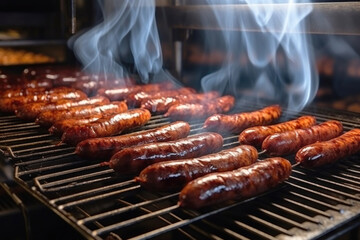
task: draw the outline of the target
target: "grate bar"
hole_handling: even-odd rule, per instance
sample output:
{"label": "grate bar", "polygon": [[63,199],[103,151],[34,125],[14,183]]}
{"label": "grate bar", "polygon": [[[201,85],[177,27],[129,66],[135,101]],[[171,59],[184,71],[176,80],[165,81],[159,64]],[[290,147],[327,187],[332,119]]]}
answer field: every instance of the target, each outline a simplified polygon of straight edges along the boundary
{"label": "grate bar", "polygon": [[253,215],[248,215],[248,217],[249,217],[256,221],[262,223],[260,224],[266,225],[266,226],[275,230],[289,236],[293,236],[293,234],[290,234],[288,230],[276,225],[264,220],[257,217]]}
{"label": "grate bar", "polygon": [[304,227],[299,223],[295,221],[292,220],[270,211],[263,208],[259,208],[259,210],[267,215],[282,221],[291,225],[297,228],[302,229],[306,231],[308,231],[308,228]]}
{"label": "grate bar", "polygon": [[53,135],[49,134],[41,134],[43,135],[38,135],[34,136],[26,137],[19,139],[13,140],[15,139],[10,139],[1,141],[1,143],[5,143],[17,141],[26,141],[35,139],[39,138],[48,137],[53,137]]}
{"label": "grate bar", "polygon": [[335,206],[333,206],[329,204],[317,200],[295,192],[291,191],[289,193],[293,195],[307,200],[326,207],[337,211],[339,212],[343,211],[341,209]]}
{"label": "grate bar", "polygon": [[134,218],[118,223],[110,225],[101,229],[100,229],[93,231],[93,236],[100,235],[104,234],[105,233],[125,227],[151,218],[157,217],[164,214],[168,213],[174,210],[179,208],[178,204],[170,207],[162,209],[158,211],[157,211]]}
{"label": "grate bar", "polygon": [[22,171],[17,174],[20,176],[27,175],[35,173],[41,173],[43,171],[52,170],[56,170],[56,169],[65,167],[74,166],[80,163],[82,163],[82,161],[78,161],[76,162],[71,162],[59,164],[46,167],[44,167],[28,170]]}
{"label": "grate bar", "polygon": [[94,194],[114,188],[122,187],[128,185],[129,185],[134,182],[134,180],[131,180],[127,181],[118,183],[95,189],[93,189],[76,193],[70,195],[64,196],[54,199],[50,200],[50,202],[54,204],[59,202],[68,200],[74,198],[79,197],[83,195]]}
{"label": "grate bar", "polygon": [[303,183],[310,184],[319,188],[324,189],[328,191],[336,193],[340,195],[347,196],[345,197],[351,198],[356,200],[360,200],[360,197],[355,196],[352,194],[345,193],[328,187],[322,186],[319,184],[315,184],[314,182],[310,182],[293,176],[291,178],[294,180],[296,180]]}
{"label": "grate bar", "polygon": [[286,198],[282,199],[288,202],[303,208],[316,213],[320,215],[324,216],[328,218],[332,218],[333,217],[329,214],[320,210],[314,208],[300,203],[295,201],[288,198]]}
{"label": "grate bar", "polygon": [[79,200],[65,204],[61,205],[59,205],[59,209],[63,209],[70,208],[70,207],[86,203],[101,199],[120,194],[126,192],[128,192],[136,190],[140,188],[140,185],[136,185],[136,186],[131,187],[124,189],[123,189],[116,191],[112,191],[112,192],[96,196],[87,198],[85,199]]}
{"label": "grate bar", "polygon": [[292,177],[289,177],[291,178],[287,181],[287,185],[288,184],[295,187],[303,190],[313,194],[321,196],[326,198],[337,202],[340,203],[344,204],[348,206],[352,206],[353,205],[345,200],[335,197],[325,194],[303,187],[289,181]]}
{"label": "grate bar", "polygon": [[259,230],[244,223],[238,221],[234,221],[235,224],[253,233],[266,239],[278,240],[276,238],[270,235],[260,231]]}
{"label": "grate bar", "polygon": [[223,231],[229,235],[237,239],[242,240],[250,240],[250,239],[233,231],[230,229],[226,228],[222,228],[214,224],[209,222],[210,221],[202,220],[203,223],[210,226],[213,229],[217,229],[219,231]]}
{"label": "grate bar", "polygon": [[321,224],[321,222],[313,219],[314,218],[312,218],[294,210],[288,208],[280,205],[276,203],[271,203],[271,205],[283,210],[286,212],[290,213],[291,214],[302,218],[306,220],[317,224]]}
{"label": "grate bar", "polygon": [[[24,166],[34,164],[41,163],[58,159],[65,158],[70,156],[74,156],[75,155],[72,151],[72,153],[67,153],[60,155],[53,156],[39,159],[16,163],[16,166]],[[82,162],[84,162],[83,160]]]}
{"label": "grate bar", "polygon": [[67,183],[79,181],[80,180],[89,178],[94,176],[98,176],[114,172],[113,169],[107,169],[109,170],[105,170],[93,173],[81,175],[76,177],[67,178],[52,182],[43,184],[42,186],[46,188],[48,187],[52,187],[65,184]]}
{"label": "grate bar", "polygon": [[130,211],[132,211],[141,207],[152,204],[178,196],[178,193],[168,195],[152,200],[143,201],[143,202],[132,205],[118,209],[91,216],[80,220],[77,222],[82,225],[92,221],[95,221],[103,219],[107,217],[123,213]]}

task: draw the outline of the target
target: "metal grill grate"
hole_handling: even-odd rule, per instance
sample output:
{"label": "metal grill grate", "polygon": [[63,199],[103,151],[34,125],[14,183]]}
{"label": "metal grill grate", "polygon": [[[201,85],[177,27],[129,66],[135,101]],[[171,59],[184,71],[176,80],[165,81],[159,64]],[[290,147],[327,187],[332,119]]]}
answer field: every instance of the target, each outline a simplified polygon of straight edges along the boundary
{"label": "metal grill grate", "polygon": [[[121,175],[97,162],[90,162],[79,158],[73,152],[74,148],[66,146],[65,144],[53,145],[60,141],[32,123],[24,123],[12,116],[0,117],[0,128],[7,137],[0,137],[0,144],[10,148],[15,171],[15,180],[85,236],[89,238],[104,239],[110,236],[121,239],[145,239],[149,238],[162,239],[307,239],[319,238],[350,222],[354,222],[353,226],[359,225],[360,211],[360,171],[359,156],[355,155],[340,162],[330,168],[325,168],[320,171],[306,170],[296,166],[289,180],[277,188],[257,197],[237,202],[231,202],[198,211],[183,209],[177,206],[178,193],[154,193],[144,190],[133,180],[133,176]],[[342,120],[345,130],[360,126],[357,116],[334,112],[323,112],[318,109],[308,109],[299,113],[285,112],[281,121],[287,120],[306,114],[316,115],[319,123],[330,119]],[[149,123],[140,130],[151,128],[168,123],[169,119],[158,116],[154,116]],[[225,140],[225,148],[237,145],[237,136],[227,136]],[[191,134],[199,131],[202,121],[191,125]],[[293,162],[291,155],[288,159]],[[249,110],[247,106],[242,110]]]}

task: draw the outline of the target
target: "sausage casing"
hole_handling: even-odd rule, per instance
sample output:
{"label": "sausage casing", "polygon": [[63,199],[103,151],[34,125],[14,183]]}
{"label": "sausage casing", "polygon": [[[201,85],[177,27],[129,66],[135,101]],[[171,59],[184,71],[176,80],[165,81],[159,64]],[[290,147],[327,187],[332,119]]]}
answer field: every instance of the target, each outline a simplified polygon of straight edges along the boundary
{"label": "sausage casing", "polygon": [[218,98],[219,97],[219,93],[215,91],[210,91],[210,92],[195,94],[190,94],[182,95],[167,97],[162,96],[160,97],[148,99],[141,102],[141,108],[143,108],[147,109],[152,112],[160,114],[164,113],[172,106],[177,104],[194,103],[202,103],[207,101],[210,99]]}
{"label": "sausage casing", "polygon": [[123,149],[112,156],[109,163],[109,166],[118,172],[126,172],[137,173],[139,172],[149,165],[158,162],[179,159],[191,158],[200,156],[219,151],[223,144],[223,139],[220,134],[207,132],[198,134],[174,141],[153,143]]}
{"label": "sausage casing", "polygon": [[234,170],[252,164],[257,160],[258,154],[256,148],[248,145],[241,145],[236,147],[200,157],[189,159],[168,161],[155,163],[145,168],[135,179],[138,182],[144,187],[151,190],[160,191],[166,191],[179,190],[187,183],[197,178],[213,172],[221,172]]}
{"label": "sausage casing", "polygon": [[148,122],[151,118],[151,114],[148,110],[144,109],[134,109],[123,113],[120,113],[104,117],[100,119],[95,122],[80,126],[76,126],[69,128],[63,133],[62,137],[62,141],[70,145],[75,145],[84,140],[89,138],[106,137],[121,133],[125,130],[131,129],[142,126]]}
{"label": "sausage casing", "polygon": [[49,128],[49,132],[54,135],[60,135],[64,133],[67,129],[72,127],[75,126],[79,126],[88,124],[96,121],[103,117],[103,115],[93,115],[93,116],[85,118],[75,119],[67,119],[56,122]]}
{"label": "sausage casing", "polygon": [[318,141],[325,141],[334,138],[338,136],[342,133],[343,129],[342,123],[338,121],[332,120],[304,129],[297,129],[290,131],[279,133],[274,134],[266,137],[262,144],[262,149],[265,150],[268,155],[273,156],[281,156],[290,154],[294,153],[304,146],[314,143]]}
{"label": "sausage casing", "polygon": [[231,110],[234,106],[235,102],[235,97],[228,95],[227,95],[211,100],[207,102],[199,104],[194,104],[190,103],[186,104],[178,104],[171,106],[168,110],[163,116],[168,117],[174,120],[189,120],[196,119],[205,118],[213,114],[220,113],[225,113]]}
{"label": "sausage casing", "polygon": [[337,137],[329,140],[328,141],[318,142],[311,144],[302,148],[296,153],[295,158],[296,162],[300,163],[303,167],[310,168],[318,167],[324,165],[333,163],[340,159],[354,154],[360,150],[360,129],[353,129]]}
{"label": "sausage casing", "polygon": [[128,110],[126,103],[123,101],[115,101],[109,104],[99,105],[89,105],[73,107],[66,110],[45,111],[40,113],[36,119],[36,123],[42,126],[50,126],[59,121],[67,119],[71,119],[86,118],[90,117],[94,115],[106,115],[124,112]]}
{"label": "sausage casing", "polygon": [[263,108],[257,111],[250,112],[246,112],[228,115],[218,114],[213,115],[206,119],[205,123],[202,127],[208,131],[213,131],[221,133],[227,133],[238,134],[242,131],[247,128],[256,126],[267,125],[275,121],[280,117],[281,113],[281,107],[278,105],[274,105]]}
{"label": "sausage casing", "polygon": [[252,146],[260,147],[262,143],[266,137],[272,134],[289,131],[291,130],[310,127],[316,124],[316,119],[312,116],[302,116],[297,119],[273,125],[265,126],[259,126],[248,128],[241,132],[239,136],[239,141],[241,144],[254,145]]}
{"label": "sausage casing", "polygon": [[39,102],[31,103],[26,104],[20,107],[15,110],[15,113],[19,118],[27,120],[35,120],[38,115],[43,112],[48,111],[54,111],[67,110],[71,108],[80,106],[91,105],[108,104],[110,101],[106,98],[102,96],[96,96],[87,99],[79,100],[67,100],[69,99],[60,100],[54,103]]}
{"label": "sausage casing", "polygon": [[257,162],[249,166],[244,167],[231,171],[216,173],[212,173],[196,179],[188,183],[181,191],[179,197],[179,205],[183,207],[192,208],[196,209],[230,200],[237,200],[252,197],[268,190],[288,179],[291,173],[291,165],[289,161],[280,157],[274,157]]}
{"label": "sausage casing", "polygon": [[180,121],[172,123],[157,128],[134,133],[111,137],[101,138],[96,138],[84,140],[77,144],[75,152],[79,155],[84,158],[91,159],[109,159],[112,155],[121,150],[127,147],[129,147],[155,142],[161,142],[170,141],[186,137],[190,131],[190,127],[188,123]]}

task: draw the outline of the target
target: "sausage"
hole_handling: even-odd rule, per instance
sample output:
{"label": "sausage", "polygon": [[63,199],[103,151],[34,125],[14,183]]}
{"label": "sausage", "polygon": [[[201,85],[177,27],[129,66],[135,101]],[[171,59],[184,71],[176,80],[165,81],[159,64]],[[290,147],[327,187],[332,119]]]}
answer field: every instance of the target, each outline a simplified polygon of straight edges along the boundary
{"label": "sausage", "polygon": [[200,156],[219,151],[223,144],[223,139],[220,134],[207,132],[205,133],[198,134],[174,141],[151,143],[124,149],[114,154],[107,164],[117,172],[133,173],[137,173],[149,165],[158,162],[179,159],[191,158]]}
{"label": "sausage", "polygon": [[142,101],[162,96],[162,97],[175,96],[183,94],[192,94],[196,92],[193,88],[189,88],[185,87],[183,88],[182,88],[171,90],[153,92],[149,92],[143,91],[135,93],[130,94],[125,98],[127,103],[130,107],[140,107]]}
{"label": "sausage", "polygon": [[41,112],[36,119],[36,123],[42,126],[50,126],[56,122],[67,119],[75,118],[75,119],[79,118],[83,118],[90,117],[93,115],[107,115],[124,112],[128,110],[126,103],[123,101],[119,102],[115,101],[109,104],[99,105],[86,105],[82,106],[72,107],[66,110],[52,110]]}
{"label": "sausage", "polygon": [[182,207],[197,209],[207,206],[216,204],[231,200],[238,200],[253,197],[274,187],[288,179],[291,173],[292,168],[289,161],[280,157],[274,157],[257,162],[249,166],[244,167],[231,171],[216,173],[212,173],[196,179],[188,183],[181,191],[179,197],[179,205]]}
{"label": "sausage", "polygon": [[165,113],[170,107],[177,104],[194,103],[202,103],[210,99],[213,99],[219,97],[219,93],[215,91],[209,91],[211,92],[196,94],[190,94],[167,97],[163,96],[144,100],[141,103],[141,108],[143,108],[147,109],[152,112],[159,114]]}
{"label": "sausage", "polygon": [[252,145],[257,147],[261,147],[263,140],[268,136],[272,134],[289,131],[291,130],[310,127],[316,124],[316,119],[312,116],[302,116],[297,119],[273,125],[265,126],[257,126],[248,128],[242,132],[239,136],[239,142],[242,144]]}
{"label": "sausage", "polygon": [[342,158],[349,156],[356,153],[360,150],[360,129],[353,129],[337,137],[329,140],[328,141],[318,142],[311,144],[302,148],[296,153],[295,158],[296,162],[300,163],[304,167],[309,168],[313,168],[333,163],[337,161]]}
{"label": "sausage", "polygon": [[263,108],[257,111],[240,113],[228,115],[218,114],[213,115],[206,119],[204,123],[203,128],[208,131],[213,131],[221,133],[227,133],[238,134],[247,128],[256,126],[267,125],[275,121],[280,118],[281,112],[281,107],[278,105],[274,105]]}
{"label": "sausage", "polygon": [[106,137],[121,133],[126,130],[142,126],[148,122],[151,118],[151,114],[148,110],[144,109],[134,109],[123,113],[120,113],[104,117],[95,122],[80,126],[76,126],[69,128],[63,133],[62,137],[62,141],[70,145],[74,146],[85,139],[101,137]]}
{"label": "sausage", "polygon": [[121,150],[127,147],[129,147],[155,142],[161,142],[170,141],[186,137],[190,131],[190,127],[188,123],[180,121],[172,123],[157,128],[129,134],[118,136],[102,138],[98,138],[88,139],[81,142],[77,144],[75,152],[77,154],[84,158],[91,159],[109,159],[112,155]]}
{"label": "sausage", "polygon": [[17,108],[15,111],[16,116],[22,119],[27,120],[35,120],[40,113],[48,111],[56,111],[67,110],[74,107],[89,105],[97,105],[106,104],[110,103],[109,99],[105,97],[101,96],[96,96],[87,99],[79,100],[67,100],[69,99],[60,100],[54,103],[38,102],[33,103],[29,103]]}
{"label": "sausage", "polygon": [[125,100],[126,97],[130,94],[142,91],[147,92],[157,92],[162,90],[171,89],[175,88],[175,85],[169,82],[165,82],[163,83],[139,85],[137,85],[117,88],[107,89],[102,88],[98,90],[97,94],[102,95],[108,97],[110,100],[115,101]]}
{"label": "sausage", "polygon": [[230,111],[234,107],[235,101],[235,97],[228,95],[223,96],[200,104],[178,104],[170,107],[164,115],[165,117],[169,117],[173,120],[190,120],[194,119],[205,118],[213,114],[220,113],[224,113]]}
{"label": "sausage", "polygon": [[256,148],[248,145],[241,145],[236,147],[200,157],[191,159],[177,160],[155,163],[145,168],[135,179],[138,182],[144,187],[151,190],[160,191],[168,191],[179,190],[189,182],[197,178],[213,172],[221,172],[234,170],[252,164],[257,160],[258,154]]}
{"label": "sausage", "polygon": [[68,128],[75,126],[79,126],[88,124],[96,121],[103,117],[103,115],[92,115],[94,116],[83,118],[69,119],[61,120],[56,122],[49,128],[49,132],[54,135],[60,135],[64,133]]}
{"label": "sausage", "polygon": [[32,95],[25,96],[21,96],[10,98],[1,98],[0,101],[0,110],[4,112],[14,112],[17,108],[22,106],[28,103],[39,102],[56,102],[63,99],[81,100],[87,98],[86,94],[80,91],[76,90],[72,91],[74,92],[67,92],[51,93],[47,94],[47,93]]}
{"label": "sausage", "polygon": [[318,141],[325,141],[334,138],[338,136],[342,133],[343,129],[342,123],[338,121],[332,120],[305,129],[297,129],[285,132],[279,133],[274,134],[266,137],[262,144],[262,149],[265,150],[268,155],[273,156],[281,156],[290,154],[294,153],[304,146],[314,143]]}

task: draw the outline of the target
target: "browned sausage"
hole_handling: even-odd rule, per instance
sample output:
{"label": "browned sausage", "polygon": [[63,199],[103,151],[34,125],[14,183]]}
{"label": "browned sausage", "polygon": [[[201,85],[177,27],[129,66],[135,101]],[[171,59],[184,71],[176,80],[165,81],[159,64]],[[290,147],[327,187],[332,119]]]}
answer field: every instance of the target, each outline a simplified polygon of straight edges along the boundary
{"label": "browned sausage", "polygon": [[151,114],[148,110],[144,109],[134,109],[126,112],[104,117],[95,122],[80,126],[76,126],[69,128],[63,133],[62,137],[62,141],[70,145],[75,145],[84,140],[89,138],[106,137],[121,133],[126,130],[142,126],[148,122],[151,118]]}
{"label": "browned sausage", "polygon": [[105,97],[101,96],[97,96],[86,99],[80,100],[67,100],[69,99],[60,100],[54,103],[41,102],[29,103],[19,107],[15,110],[15,113],[19,118],[27,120],[35,120],[38,115],[43,112],[50,111],[56,111],[67,110],[74,107],[89,105],[96,105],[107,104],[111,101]]}
{"label": "browned sausage", "polygon": [[147,92],[155,92],[162,91],[167,89],[171,89],[175,88],[175,85],[169,82],[164,82],[166,83],[149,84],[141,85],[137,85],[125,87],[106,89],[102,88],[98,90],[98,94],[101,95],[108,97],[110,100],[115,101],[125,100],[126,97],[130,94],[142,91]]}
{"label": "browned sausage", "polygon": [[342,133],[343,129],[342,123],[338,121],[334,121],[329,121],[304,129],[297,129],[285,132],[279,133],[274,134],[266,137],[262,144],[262,149],[267,151],[265,152],[271,156],[281,156],[290,154],[294,153],[304,146],[314,143],[318,141],[325,141],[334,138],[338,136]]}
{"label": "browned sausage", "polygon": [[193,88],[189,88],[183,87],[185,88],[181,88],[172,90],[165,90],[154,92],[149,92],[143,91],[135,93],[130,94],[126,96],[126,100],[127,104],[131,107],[140,107],[142,101],[162,96],[163,97],[175,96],[183,94],[192,94],[196,92]]}
{"label": "browned sausage", "polygon": [[213,131],[221,133],[227,133],[238,134],[247,128],[256,126],[267,125],[275,121],[280,117],[281,113],[281,107],[278,105],[274,105],[263,108],[257,111],[240,113],[228,115],[216,114],[207,118],[203,126],[207,131]]}
{"label": "browned sausage", "polygon": [[126,103],[123,101],[117,102],[119,101],[115,101],[109,104],[99,105],[86,105],[82,106],[72,107],[66,110],[54,110],[44,111],[40,113],[36,119],[36,123],[42,126],[51,126],[56,122],[62,120],[75,118],[76,119],[81,118],[85,118],[90,117],[94,115],[107,115],[124,112],[128,110]]}
{"label": "browned sausage", "polygon": [[65,92],[53,93],[45,94],[47,93],[39,94],[35,95],[21,96],[10,98],[0,98],[0,111],[7,112],[14,112],[17,108],[22,106],[28,103],[39,102],[56,102],[63,99],[67,99],[78,100],[85,99],[87,98],[86,94],[80,91],[76,90],[72,91],[74,92]]}
{"label": "browned sausage", "polygon": [[113,155],[109,163],[109,166],[118,172],[122,172],[137,173],[149,165],[158,162],[179,159],[191,158],[200,156],[219,151],[223,144],[223,140],[222,136],[216,133],[211,133],[207,132],[191,136],[181,139],[173,141],[153,143],[127,148],[120,151]]}
{"label": "browned sausage", "polygon": [[191,159],[177,160],[155,163],[145,168],[135,179],[138,182],[144,187],[151,190],[160,191],[168,191],[179,190],[187,183],[197,178],[213,172],[221,172],[234,170],[254,163],[257,159],[258,155],[257,151],[254,147],[247,145],[243,145],[200,157]]}
{"label": "browned sausage", "polygon": [[220,203],[231,200],[236,200],[243,199],[255,196],[272,188],[285,181],[290,176],[292,167],[289,161],[283,158],[277,157],[276,157],[257,162],[249,166],[243,167],[232,171],[217,173],[212,173],[196,179],[188,183],[181,191],[179,197],[179,206],[184,207],[197,209],[203,207]]}
{"label": "browned sausage", "polygon": [[260,147],[264,139],[268,136],[272,134],[289,131],[291,130],[310,127],[316,124],[316,120],[315,117],[309,116],[302,116],[297,119],[273,125],[265,126],[259,126],[248,128],[242,132],[239,136],[239,142],[242,144],[252,145],[258,147]]}
{"label": "browned sausage", "polygon": [[87,139],[77,144],[75,152],[79,155],[84,158],[91,159],[104,159],[108,160],[112,155],[121,150],[127,147],[135,146],[155,142],[163,142],[170,141],[182,138],[187,136],[190,131],[190,127],[188,123],[180,121],[172,123],[157,128],[129,134],[111,137]]}
{"label": "browned sausage", "polygon": [[160,114],[160,113],[164,113],[172,106],[177,104],[194,103],[202,103],[215,98],[219,97],[219,93],[215,91],[209,91],[211,92],[197,94],[177,95],[179,96],[165,97],[163,96],[155,98],[148,99],[141,102],[141,108],[143,108],[147,109],[152,112]]}
{"label": "browned sausage", "polygon": [[96,121],[103,117],[103,115],[92,115],[94,116],[83,118],[67,119],[58,121],[53,124],[49,129],[49,132],[52,134],[56,135],[60,135],[64,133],[68,128],[75,126],[79,126],[88,124]]}
{"label": "browned sausage", "polygon": [[333,163],[340,159],[351,155],[357,153],[360,149],[360,129],[353,129],[337,137],[327,141],[321,142],[317,142],[302,148],[296,153],[295,160],[303,166],[307,168],[312,168],[321,166]]}
{"label": "browned sausage", "polygon": [[228,95],[213,99],[207,102],[199,104],[179,104],[171,106],[168,111],[164,115],[165,117],[169,117],[173,120],[189,120],[196,119],[205,118],[213,114],[220,113],[225,113],[229,111],[234,107],[235,101],[235,97]]}

